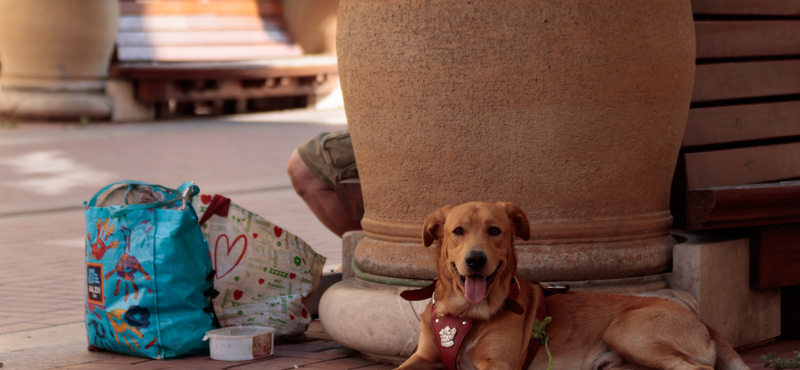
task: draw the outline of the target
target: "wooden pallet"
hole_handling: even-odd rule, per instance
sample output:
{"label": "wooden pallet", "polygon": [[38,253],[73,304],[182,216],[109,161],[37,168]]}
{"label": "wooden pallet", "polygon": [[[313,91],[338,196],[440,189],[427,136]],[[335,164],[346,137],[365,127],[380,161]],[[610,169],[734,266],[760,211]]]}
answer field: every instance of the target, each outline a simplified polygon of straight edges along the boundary
{"label": "wooden pallet", "polygon": [[223,113],[238,113],[269,108],[283,109],[312,105],[321,97],[330,93],[339,84],[335,56],[304,56],[301,48],[294,43],[283,21],[280,0],[121,0],[121,14],[116,45],[115,61],[110,70],[110,77],[135,81],[135,98],[141,102],[158,104],[160,116],[170,116],[186,112],[218,114]]}

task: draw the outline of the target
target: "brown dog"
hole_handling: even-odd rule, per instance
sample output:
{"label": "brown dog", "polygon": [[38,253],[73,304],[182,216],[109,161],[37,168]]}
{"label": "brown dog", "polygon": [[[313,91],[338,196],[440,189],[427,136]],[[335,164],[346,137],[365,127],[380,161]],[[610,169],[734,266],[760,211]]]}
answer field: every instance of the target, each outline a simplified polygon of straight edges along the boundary
{"label": "brown dog", "polygon": [[[469,321],[471,326],[459,347],[452,352],[459,369],[519,369],[523,367],[537,312],[544,298],[541,287],[518,277],[519,295],[513,293],[517,269],[514,242],[517,236],[527,241],[530,237],[529,222],[521,209],[512,203],[493,203],[473,202],[458,206],[441,208],[428,217],[422,230],[425,247],[439,241],[437,269],[439,279],[435,286],[433,315],[430,302],[421,317],[421,331],[417,351],[398,369],[424,369],[445,368],[437,346],[453,347],[447,335]],[[749,369],[726,342],[687,308],[660,298],[568,292],[545,298],[547,315],[553,319],[545,327],[554,370],[667,369],[728,369],[745,370]],[[456,317],[454,327],[434,334],[431,324],[431,316],[443,320],[449,316]],[[547,369],[549,357],[543,345],[535,355],[529,369]],[[519,314],[510,309],[507,300],[513,298],[525,310]]]}

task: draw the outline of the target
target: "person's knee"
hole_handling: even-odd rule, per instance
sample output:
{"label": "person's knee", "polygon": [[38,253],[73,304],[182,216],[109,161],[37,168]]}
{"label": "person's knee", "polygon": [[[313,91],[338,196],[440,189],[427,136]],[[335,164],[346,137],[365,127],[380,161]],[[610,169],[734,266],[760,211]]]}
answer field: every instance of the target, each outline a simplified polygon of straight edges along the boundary
{"label": "person's knee", "polygon": [[328,189],[327,185],[314,175],[301,158],[296,149],[291,155],[287,163],[287,171],[292,185],[294,189],[300,196],[304,198],[310,194],[318,191]]}
{"label": "person's knee", "polygon": [[300,157],[298,151],[294,150],[287,163],[287,172],[293,187],[298,194],[303,195],[307,190],[305,186],[306,182],[305,180],[307,176],[306,172],[310,172],[310,171]]}

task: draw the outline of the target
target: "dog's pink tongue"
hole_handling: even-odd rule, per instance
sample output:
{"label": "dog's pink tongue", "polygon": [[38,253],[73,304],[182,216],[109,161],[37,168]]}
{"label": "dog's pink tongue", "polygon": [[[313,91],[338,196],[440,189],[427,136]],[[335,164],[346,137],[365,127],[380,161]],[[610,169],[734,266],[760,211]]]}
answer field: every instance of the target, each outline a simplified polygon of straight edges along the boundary
{"label": "dog's pink tongue", "polygon": [[486,291],[486,283],[484,277],[477,274],[474,274],[467,277],[465,281],[465,294],[467,299],[470,303],[475,304],[480,303],[483,299],[485,295]]}

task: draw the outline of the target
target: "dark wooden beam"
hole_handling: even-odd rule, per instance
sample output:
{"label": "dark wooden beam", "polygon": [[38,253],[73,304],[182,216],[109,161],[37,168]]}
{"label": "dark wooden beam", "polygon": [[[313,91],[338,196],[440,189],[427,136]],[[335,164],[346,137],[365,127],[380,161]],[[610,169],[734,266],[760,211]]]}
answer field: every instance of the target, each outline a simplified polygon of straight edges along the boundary
{"label": "dark wooden beam", "polygon": [[364,210],[364,206],[360,183],[360,179],[348,179],[339,182],[335,190],[338,198],[351,212],[353,216],[353,220],[360,220],[363,218]]}
{"label": "dark wooden beam", "polygon": [[687,228],[693,230],[770,225],[786,223],[800,222],[800,181],[789,181],[780,183],[760,184],[694,189],[688,190],[686,194],[686,206]]}
{"label": "dark wooden beam", "polygon": [[786,224],[788,225],[767,226],[755,230],[751,238],[751,284],[756,288],[770,288],[800,285],[800,224]]}
{"label": "dark wooden beam", "polygon": [[257,86],[249,86],[238,80],[214,80],[213,87],[197,86],[189,85],[184,88],[174,81],[156,80],[138,80],[136,100],[153,103],[173,101],[179,102],[227,100],[241,100],[276,97],[323,95],[330,94],[335,86],[337,79],[333,78],[328,79],[321,83],[311,82],[315,77],[305,78],[281,78],[277,84],[271,86],[265,83]]}
{"label": "dark wooden beam", "polygon": [[117,78],[139,80],[174,80],[217,79],[247,79],[309,76],[337,73],[337,66],[335,57],[304,57],[285,61],[280,59],[244,62],[218,62],[166,63],[120,63],[112,65],[110,69],[110,77]]}

